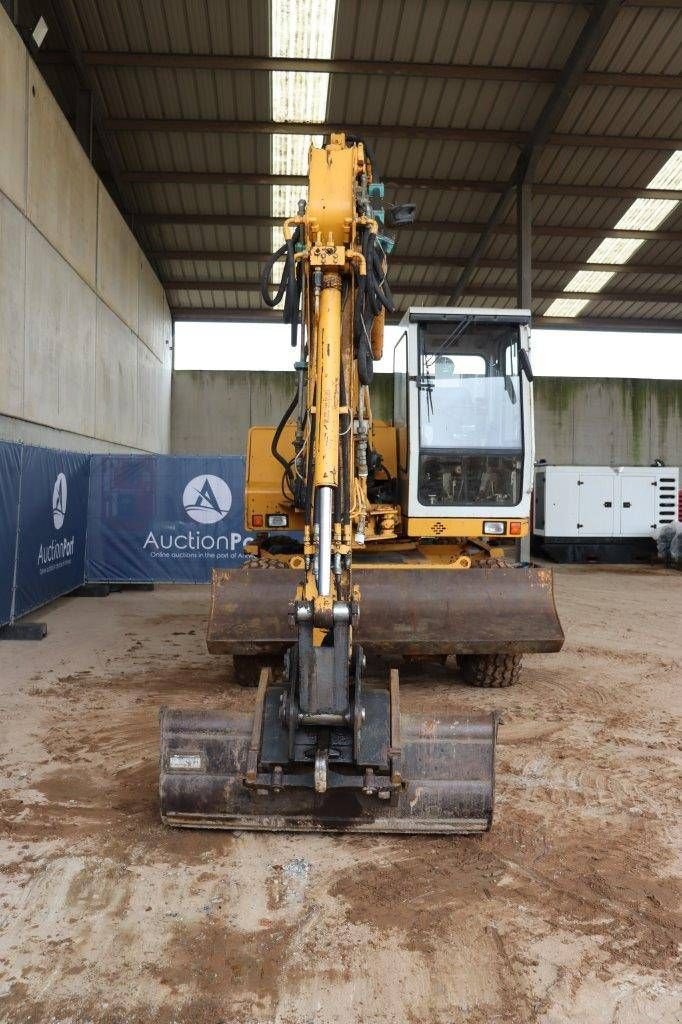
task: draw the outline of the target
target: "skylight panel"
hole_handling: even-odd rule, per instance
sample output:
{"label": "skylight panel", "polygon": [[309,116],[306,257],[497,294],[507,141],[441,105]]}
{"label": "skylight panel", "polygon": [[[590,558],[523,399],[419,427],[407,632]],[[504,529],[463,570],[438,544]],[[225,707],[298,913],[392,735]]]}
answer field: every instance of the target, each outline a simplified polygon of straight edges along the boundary
{"label": "skylight panel", "polygon": [[678,204],[678,200],[669,200],[645,198],[635,199],[624,215],[620,219],[614,227],[619,230],[655,230],[670,214]]}
{"label": "skylight panel", "polygon": [[[653,231],[662,224],[679,204],[677,199],[659,199],[643,197],[633,201],[625,213],[615,225],[615,229],[626,231]],[[644,243],[645,239],[605,238],[588,258],[586,263],[625,264]],[[661,169],[648,184],[648,188],[680,189],[682,198],[682,149],[674,152]],[[599,292],[616,273],[584,270],[577,272],[564,288],[564,292],[589,291]],[[574,317],[580,313],[589,300],[555,299],[544,314],[550,316]]]}
{"label": "skylight panel", "polygon": [[644,239],[607,238],[602,241],[594,252],[587,258],[587,263],[600,263],[625,264],[631,257],[644,243]]}
{"label": "skylight panel", "polygon": [[331,54],[332,38],[336,4],[333,0],[271,0],[271,55],[277,57],[329,58]]}
{"label": "skylight panel", "polygon": [[285,72],[273,71],[272,76],[272,117],[274,121],[281,122],[291,121],[320,122],[325,120],[329,80],[329,75],[325,73],[295,72]]}
{"label": "skylight panel", "polygon": [[682,190],[682,150],[677,150],[673,154],[649,183],[648,188],[674,189]]}
{"label": "skylight panel", "polygon": [[555,299],[543,315],[554,317],[561,317],[565,318],[578,316],[590,300],[562,299]]}
{"label": "skylight panel", "polygon": [[[276,57],[297,57],[311,59],[327,59],[331,57],[332,38],[336,4],[330,0],[271,0],[272,35],[271,42],[271,54]],[[328,73],[314,72],[289,71],[272,73],[272,116],[275,121],[323,122],[326,114],[329,79]]]}
{"label": "skylight panel", "polygon": [[[307,186],[285,185],[277,185],[273,187],[272,198],[272,215],[283,219],[296,216],[298,212],[298,202],[302,199],[307,199]],[[275,230],[278,234],[281,245],[282,233],[282,229],[278,226]]]}
{"label": "skylight panel", "polygon": [[272,136],[272,145],[271,168],[273,174],[285,174],[308,175],[308,157],[311,141],[320,146],[323,136],[301,135],[283,135],[277,134]]}
{"label": "skylight panel", "polygon": [[615,274],[615,272],[606,272],[582,270],[576,273],[563,290],[568,292],[577,291],[583,291],[596,292],[600,291]]}
{"label": "skylight panel", "polygon": [[[327,59],[331,57],[336,0],[271,0],[271,55],[277,57]],[[326,117],[330,75],[323,72],[271,72],[272,118],[286,129],[286,122],[322,123]],[[322,145],[322,135],[296,135],[283,133],[271,136],[271,170],[272,174],[307,175],[310,144]],[[273,185],[271,204],[272,217],[284,218],[297,215],[299,199],[307,199],[307,188],[303,186]],[[283,239],[282,228],[276,225],[272,232],[273,251],[281,246]]]}

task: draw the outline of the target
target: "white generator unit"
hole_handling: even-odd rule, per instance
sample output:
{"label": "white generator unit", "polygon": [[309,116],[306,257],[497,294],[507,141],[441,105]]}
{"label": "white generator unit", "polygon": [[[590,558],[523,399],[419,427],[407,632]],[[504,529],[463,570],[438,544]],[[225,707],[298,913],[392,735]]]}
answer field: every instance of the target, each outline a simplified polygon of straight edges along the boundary
{"label": "white generator unit", "polygon": [[587,561],[626,562],[651,558],[655,552],[654,533],[659,526],[675,521],[677,508],[678,469],[668,467],[624,467],[537,465],[534,472],[533,537],[535,549],[558,561]]}

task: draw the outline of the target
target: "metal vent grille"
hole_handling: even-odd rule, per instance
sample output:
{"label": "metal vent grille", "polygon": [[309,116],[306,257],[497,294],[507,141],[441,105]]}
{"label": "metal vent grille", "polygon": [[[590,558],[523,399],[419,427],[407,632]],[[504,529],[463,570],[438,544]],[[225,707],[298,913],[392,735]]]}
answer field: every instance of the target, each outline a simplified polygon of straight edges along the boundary
{"label": "metal vent grille", "polygon": [[675,520],[676,516],[677,492],[675,477],[659,477],[658,504],[659,504],[658,513],[658,520],[660,524],[670,523]]}
{"label": "metal vent grille", "polygon": [[442,535],[446,529],[445,525],[442,522],[438,521],[432,525],[431,529],[434,534],[438,535]]}

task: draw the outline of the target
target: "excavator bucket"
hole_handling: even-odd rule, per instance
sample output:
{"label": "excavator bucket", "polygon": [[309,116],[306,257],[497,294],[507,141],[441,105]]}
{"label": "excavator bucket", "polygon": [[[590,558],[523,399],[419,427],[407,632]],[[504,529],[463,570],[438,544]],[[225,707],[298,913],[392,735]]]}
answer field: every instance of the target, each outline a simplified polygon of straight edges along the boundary
{"label": "excavator bucket", "polygon": [[459,834],[479,833],[490,828],[493,810],[494,754],[497,723],[495,714],[468,714],[432,717],[404,715],[400,717],[401,769],[403,783],[385,800],[356,788],[331,788],[322,795],[309,788],[285,788],[278,792],[260,792],[245,785],[253,734],[253,715],[164,709],[161,713],[160,787],[161,814],[165,823],[172,826],[266,831]]}
{"label": "excavator bucket", "polygon": [[[363,693],[369,746],[383,757],[383,774],[375,775],[364,766],[373,763],[349,730],[330,728],[329,745],[337,759],[325,793],[310,784],[310,769],[287,761],[287,746],[280,713],[290,696],[286,679],[274,685],[269,669],[262,670],[253,715],[164,709],[161,714],[160,796],[162,819],[172,826],[277,831],[460,834],[481,832],[490,828],[493,813],[495,744],[497,727],[496,714],[448,713],[429,716],[400,714],[398,672],[392,670],[388,690],[370,686]],[[497,567],[493,569],[363,568],[354,571],[354,581],[360,587],[361,617],[353,638],[365,651],[390,657],[559,650],[564,639],[554,605],[551,573],[541,569]],[[287,614],[297,581],[296,569],[253,567],[233,572],[215,571],[207,641],[210,652],[260,658],[270,665],[295,643],[296,634]],[[302,727],[297,750],[314,750],[315,738]]]}
{"label": "excavator bucket", "polygon": [[[367,653],[389,657],[470,654],[553,652],[561,649],[564,637],[555,606],[551,570],[531,567],[500,567],[459,570],[409,565],[354,569],[353,579],[361,591],[361,615],[354,638]],[[207,646],[210,653],[243,656],[282,656],[295,639],[295,631],[289,620],[288,611],[297,580],[296,569],[250,567],[234,571],[217,570],[213,572],[211,609],[207,632]]]}

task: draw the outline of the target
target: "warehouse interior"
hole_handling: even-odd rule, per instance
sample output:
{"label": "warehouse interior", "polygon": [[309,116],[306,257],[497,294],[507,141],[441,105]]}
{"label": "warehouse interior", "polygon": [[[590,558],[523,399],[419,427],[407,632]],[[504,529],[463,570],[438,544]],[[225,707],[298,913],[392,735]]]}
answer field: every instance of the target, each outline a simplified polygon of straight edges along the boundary
{"label": "warehouse interior", "polygon": [[[401,709],[432,722],[446,715],[498,715],[494,823],[480,835],[351,834],[171,828],[159,818],[159,709],[252,714],[256,691],[239,685],[236,660],[207,650],[211,570],[239,572],[258,520],[244,494],[249,429],[277,426],[297,387],[296,371],[272,369],[255,349],[248,369],[178,368],[178,338],[219,323],[224,347],[243,351],[246,326],[281,324],[282,312],[261,300],[261,270],[308,191],[308,152],[340,133],[364,143],[392,207],[416,205],[415,221],[390,237],[391,327],[410,324],[410,310],[530,311],[530,336],[553,329],[556,345],[570,347],[576,331],[665,338],[673,349],[682,339],[682,2],[665,0],[162,0],[1,0],[0,25],[0,719],[5,737],[0,786],[0,1019],[10,1022],[348,1024],[412,1019],[437,1024],[678,1021],[679,997],[675,958],[680,936],[679,756],[682,588],[682,382],[669,374],[612,375],[527,376],[535,468],[529,531],[502,556],[549,578],[565,643],[526,656],[517,685],[498,689],[469,686],[458,655],[436,663],[400,657]],[[370,388],[374,421],[394,423],[394,373],[378,371]],[[549,512],[569,508],[566,479],[579,503],[552,537]],[[187,493],[210,482],[214,519]],[[587,526],[588,492],[595,498],[600,526]]]}

